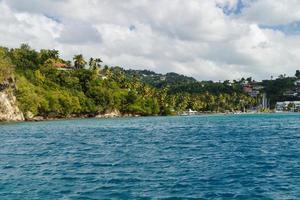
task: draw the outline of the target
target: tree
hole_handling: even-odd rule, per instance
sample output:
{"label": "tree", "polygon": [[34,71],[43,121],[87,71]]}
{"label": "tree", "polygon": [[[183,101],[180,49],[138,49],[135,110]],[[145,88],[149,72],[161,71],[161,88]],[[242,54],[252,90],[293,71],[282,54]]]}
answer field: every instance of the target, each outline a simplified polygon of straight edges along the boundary
{"label": "tree", "polygon": [[249,83],[253,82],[252,81],[252,77],[249,77],[245,80]]}
{"label": "tree", "polygon": [[99,70],[101,68],[101,64],[99,64],[103,62],[102,61],[100,58],[93,58],[91,57],[89,61],[89,64],[90,70]]}
{"label": "tree", "polygon": [[297,77],[295,78],[300,78],[300,70],[296,70],[295,76]]}
{"label": "tree", "polygon": [[[222,82],[206,81],[198,82],[192,78],[172,73],[164,75],[145,70],[144,71],[134,70],[126,70],[120,67],[111,67],[107,66],[101,67],[102,60],[99,58],[90,58],[88,63],[90,70],[57,70],[56,63],[67,64],[61,57],[60,59],[58,50],[50,50],[44,49],[38,52],[24,44],[19,48],[9,50],[8,48],[0,48],[0,82],[11,75],[15,77],[17,82],[16,93],[18,102],[21,109],[25,114],[30,112],[34,115],[38,115],[48,117],[61,117],[77,115],[82,115],[93,116],[108,110],[118,109],[122,114],[155,115],[169,115],[173,114],[177,111],[183,111],[189,109],[200,111],[218,111],[235,110],[252,107],[256,103],[255,99],[243,93],[242,88],[242,84],[245,80],[231,82],[227,81]],[[271,97],[271,99],[276,99],[285,90],[291,87],[294,87],[295,77],[270,81],[264,84],[266,93],[273,93],[275,98]],[[76,69],[84,69],[87,63],[84,59],[83,55],[79,54],[73,58]],[[107,77],[100,77],[99,72],[100,68],[102,70],[101,74]],[[299,76],[300,72],[296,72]]]}
{"label": "tree", "polygon": [[81,54],[77,54],[79,55],[76,55],[73,57],[74,63],[76,69],[83,69],[87,63],[84,59],[83,55]]}
{"label": "tree", "polygon": [[39,55],[41,64],[44,64],[48,59],[52,59],[57,60],[59,57],[59,51],[54,49],[53,50],[41,49]]}
{"label": "tree", "polygon": [[13,49],[10,51],[10,55],[12,63],[14,64],[16,68],[21,70],[25,70],[30,69],[28,70],[37,69],[39,68],[40,61],[39,63],[39,57],[38,52],[37,52],[30,47],[30,46],[26,44],[22,44],[20,47],[20,48]]}
{"label": "tree", "polygon": [[12,65],[9,59],[6,54],[7,54],[7,53],[4,48],[0,48],[0,83],[1,83],[8,78],[11,77],[12,73]]}

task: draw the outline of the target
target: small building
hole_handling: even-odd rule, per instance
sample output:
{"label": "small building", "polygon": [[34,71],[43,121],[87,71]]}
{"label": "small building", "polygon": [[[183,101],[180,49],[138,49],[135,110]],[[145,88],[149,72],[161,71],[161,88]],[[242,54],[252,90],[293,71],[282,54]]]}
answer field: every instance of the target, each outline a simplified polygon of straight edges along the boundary
{"label": "small building", "polygon": [[258,90],[254,90],[248,94],[252,97],[257,97],[260,93]]}
{"label": "small building", "polygon": [[69,66],[68,65],[64,63],[61,63],[57,62],[59,63],[54,63],[54,67],[58,69],[59,70],[73,70],[74,68],[75,67]]}
{"label": "small building", "polygon": [[294,82],[295,86],[295,90],[298,94],[300,97],[300,80],[298,80]]}
{"label": "small building", "polygon": [[166,76],[164,76],[160,77],[161,82],[162,81],[165,81],[166,80]]}
{"label": "small building", "polygon": [[248,84],[244,84],[246,85],[243,85],[243,91],[246,93],[251,93],[253,90],[252,85]]}
{"label": "small building", "polygon": [[283,93],[284,96],[295,97],[298,95],[297,91],[292,90],[288,90]]}
{"label": "small building", "polygon": [[282,102],[277,102],[275,108],[276,112],[300,112],[300,101],[286,101]]}
{"label": "small building", "polygon": [[256,82],[251,82],[253,83],[246,83],[242,85],[243,87],[243,91],[253,97],[257,97],[264,88],[263,86]]}
{"label": "small building", "polygon": [[259,85],[253,85],[253,90],[263,90],[265,88],[263,86]]}
{"label": "small building", "polygon": [[277,102],[275,108],[276,112],[282,112],[286,110],[287,106],[285,102]]}
{"label": "small building", "polygon": [[196,111],[191,110],[193,109],[189,109],[189,110],[181,112],[176,113],[181,116],[198,115],[197,114],[199,113]]}
{"label": "small building", "polygon": [[189,109],[188,112],[189,115],[194,115],[198,113],[198,112],[191,109]]}
{"label": "small building", "polygon": [[294,111],[296,112],[300,112],[300,101],[295,101],[294,104]]}

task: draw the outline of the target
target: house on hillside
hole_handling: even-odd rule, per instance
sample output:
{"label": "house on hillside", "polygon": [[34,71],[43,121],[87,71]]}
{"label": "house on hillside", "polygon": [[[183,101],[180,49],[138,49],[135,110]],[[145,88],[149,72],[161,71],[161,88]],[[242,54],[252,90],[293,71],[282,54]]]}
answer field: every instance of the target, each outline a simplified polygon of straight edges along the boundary
{"label": "house on hillside", "polygon": [[250,93],[254,90],[253,89],[251,84],[244,84],[243,87],[243,91],[246,93]]}
{"label": "house on hillside", "polygon": [[283,95],[286,96],[291,97],[295,97],[300,96],[300,80],[296,80],[294,83],[295,86],[288,90],[284,91]]}
{"label": "house on hillside", "polygon": [[248,93],[251,97],[256,97],[261,93],[257,90],[252,90],[252,91]]}
{"label": "house on hillside", "polygon": [[242,85],[243,87],[243,91],[253,97],[257,97],[261,92],[261,90],[262,90],[265,88],[258,83],[256,82],[249,82],[247,83],[246,83]]}
{"label": "house on hillside", "polygon": [[161,82],[162,81],[165,81],[166,80],[166,76],[164,76],[160,77]]}
{"label": "house on hillside", "polygon": [[288,90],[284,92],[283,95],[285,96],[292,97],[296,97],[298,94],[296,90]]}
{"label": "house on hillside", "polygon": [[68,66],[67,64],[58,62],[56,63],[54,63],[54,67],[58,69],[59,70],[66,70],[64,71],[68,70],[72,70],[76,69],[72,66]]}
{"label": "house on hillside", "polygon": [[298,94],[300,97],[300,80],[297,80],[294,82],[295,86],[295,90]]}

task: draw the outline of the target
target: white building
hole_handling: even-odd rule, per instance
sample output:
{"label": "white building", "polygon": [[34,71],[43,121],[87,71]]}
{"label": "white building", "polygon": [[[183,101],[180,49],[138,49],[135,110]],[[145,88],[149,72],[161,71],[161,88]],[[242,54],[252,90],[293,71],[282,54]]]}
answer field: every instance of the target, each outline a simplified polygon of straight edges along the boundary
{"label": "white building", "polygon": [[277,101],[276,106],[275,108],[276,112],[282,112],[286,111],[293,112],[300,112],[300,101],[285,101],[283,102],[278,102]]}

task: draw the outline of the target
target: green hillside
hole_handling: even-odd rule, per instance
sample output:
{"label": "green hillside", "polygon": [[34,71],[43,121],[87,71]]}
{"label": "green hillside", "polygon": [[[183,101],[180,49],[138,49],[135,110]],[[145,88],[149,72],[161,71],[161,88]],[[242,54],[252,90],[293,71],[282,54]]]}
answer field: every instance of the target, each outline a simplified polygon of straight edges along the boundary
{"label": "green hillside", "polygon": [[[93,116],[114,110],[118,110],[125,115],[140,115],[144,116],[155,115],[169,115],[178,112],[190,109],[202,112],[215,112],[236,111],[254,107],[258,104],[258,99],[250,96],[242,91],[241,81],[230,82],[228,81],[220,82],[204,81],[198,82],[193,78],[174,73],[160,74],[151,71],[143,70],[126,70],[120,67],[102,66],[102,61],[98,58],[85,59],[82,55],[75,55],[73,61],[68,61],[61,58],[57,50],[44,50],[37,51],[24,44],[19,48],[0,48],[0,81],[2,82],[9,77],[15,77],[16,83],[16,95],[19,106],[24,113],[29,115],[48,117],[68,117]],[[264,82],[267,93],[276,93],[277,86],[270,82]]]}

